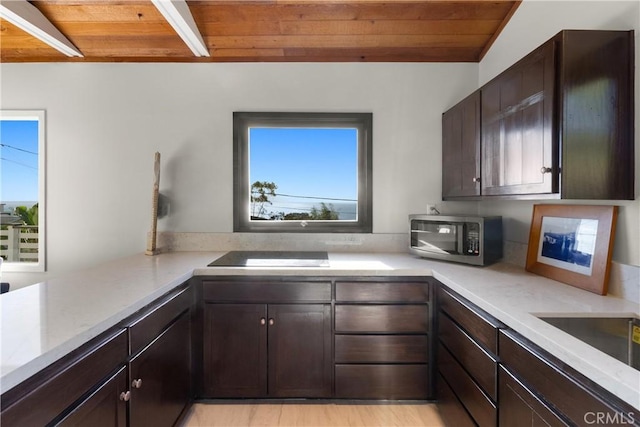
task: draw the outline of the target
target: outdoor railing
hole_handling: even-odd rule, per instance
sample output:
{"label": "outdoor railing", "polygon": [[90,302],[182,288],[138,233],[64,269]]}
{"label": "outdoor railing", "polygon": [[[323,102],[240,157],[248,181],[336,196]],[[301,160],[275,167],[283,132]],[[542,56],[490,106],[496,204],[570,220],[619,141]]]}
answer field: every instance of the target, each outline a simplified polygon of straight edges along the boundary
{"label": "outdoor railing", "polygon": [[0,256],[7,262],[38,262],[38,241],[39,239],[38,226],[23,225],[3,226],[0,230]]}

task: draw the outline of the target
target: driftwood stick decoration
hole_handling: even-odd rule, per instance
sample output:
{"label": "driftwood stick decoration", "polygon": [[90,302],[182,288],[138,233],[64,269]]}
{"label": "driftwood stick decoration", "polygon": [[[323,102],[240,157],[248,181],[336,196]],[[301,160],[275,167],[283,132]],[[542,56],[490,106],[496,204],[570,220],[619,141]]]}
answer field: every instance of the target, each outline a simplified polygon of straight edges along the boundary
{"label": "driftwood stick decoration", "polygon": [[151,229],[147,237],[147,248],[145,252],[146,255],[155,255],[159,253],[156,247],[157,229],[158,208],[159,192],[160,170],[160,153],[156,151],[154,161],[154,182],[152,192],[152,214]]}

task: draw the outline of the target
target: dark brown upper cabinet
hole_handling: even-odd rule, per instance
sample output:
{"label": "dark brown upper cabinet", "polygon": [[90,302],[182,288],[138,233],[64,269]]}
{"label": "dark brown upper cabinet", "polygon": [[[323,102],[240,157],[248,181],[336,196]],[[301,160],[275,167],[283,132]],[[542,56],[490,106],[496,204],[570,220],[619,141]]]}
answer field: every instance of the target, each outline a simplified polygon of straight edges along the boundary
{"label": "dark brown upper cabinet", "polygon": [[556,137],[560,141],[562,165],[560,185],[563,198],[582,199],[634,199],[634,35],[633,31],[564,31],[558,36],[559,54],[559,108],[557,120],[561,124]]}
{"label": "dark brown upper cabinet", "polygon": [[555,41],[549,41],[501,74],[482,88],[482,156],[483,160],[482,179],[482,195],[510,195],[556,193],[558,188],[557,145],[553,141],[553,103],[555,84],[554,74],[555,64]]}
{"label": "dark brown upper cabinet", "polygon": [[[468,97],[443,115],[443,200],[495,195],[510,198],[548,198],[614,200],[634,200],[634,140],[633,136],[634,98],[634,31],[564,30],[480,88],[480,125],[476,129],[480,142],[477,159],[482,173],[478,175],[469,157],[473,135],[470,125],[473,114],[465,111],[473,105]],[[480,176],[480,183],[475,193],[465,190],[476,182]],[[470,98],[479,96],[475,92]]]}
{"label": "dark brown upper cabinet", "polygon": [[443,134],[443,140],[442,161],[443,199],[458,197],[480,196],[480,146],[480,91],[478,90],[444,113],[442,118]]}

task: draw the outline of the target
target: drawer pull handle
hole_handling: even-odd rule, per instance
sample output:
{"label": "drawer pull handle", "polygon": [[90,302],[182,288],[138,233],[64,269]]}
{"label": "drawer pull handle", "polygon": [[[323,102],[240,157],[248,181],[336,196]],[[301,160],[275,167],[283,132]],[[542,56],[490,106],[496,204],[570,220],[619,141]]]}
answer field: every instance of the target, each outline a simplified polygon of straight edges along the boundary
{"label": "drawer pull handle", "polygon": [[273,318],[270,318],[269,321],[269,325],[272,326],[276,323],[275,322]]}
{"label": "drawer pull handle", "polygon": [[127,392],[121,392],[119,396],[119,398],[121,401],[125,401],[125,402],[129,401],[131,396],[131,392],[129,391],[125,391]]}
{"label": "drawer pull handle", "polygon": [[265,318],[261,318],[260,321],[260,325],[264,325],[266,324],[266,320]]}
{"label": "drawer pull handle", "polygon": [[142,379],[134,379],[132,382],[132,387],[135,388],[140,389],[142,385]]}

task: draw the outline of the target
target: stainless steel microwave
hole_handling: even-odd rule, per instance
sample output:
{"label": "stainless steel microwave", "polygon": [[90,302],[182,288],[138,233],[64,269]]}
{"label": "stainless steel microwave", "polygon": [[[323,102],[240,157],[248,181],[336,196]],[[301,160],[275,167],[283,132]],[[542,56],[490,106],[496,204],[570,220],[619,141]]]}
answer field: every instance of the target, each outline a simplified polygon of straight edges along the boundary
{"label": "stainless steel microwave", "polygon": [[409,216],[410,228],[410,252],[423,257],[482,266],[491,264],[502,258],[503,251],[502,226],[502,217],[498,216],[490,217],[458,216],[415,214]]}

